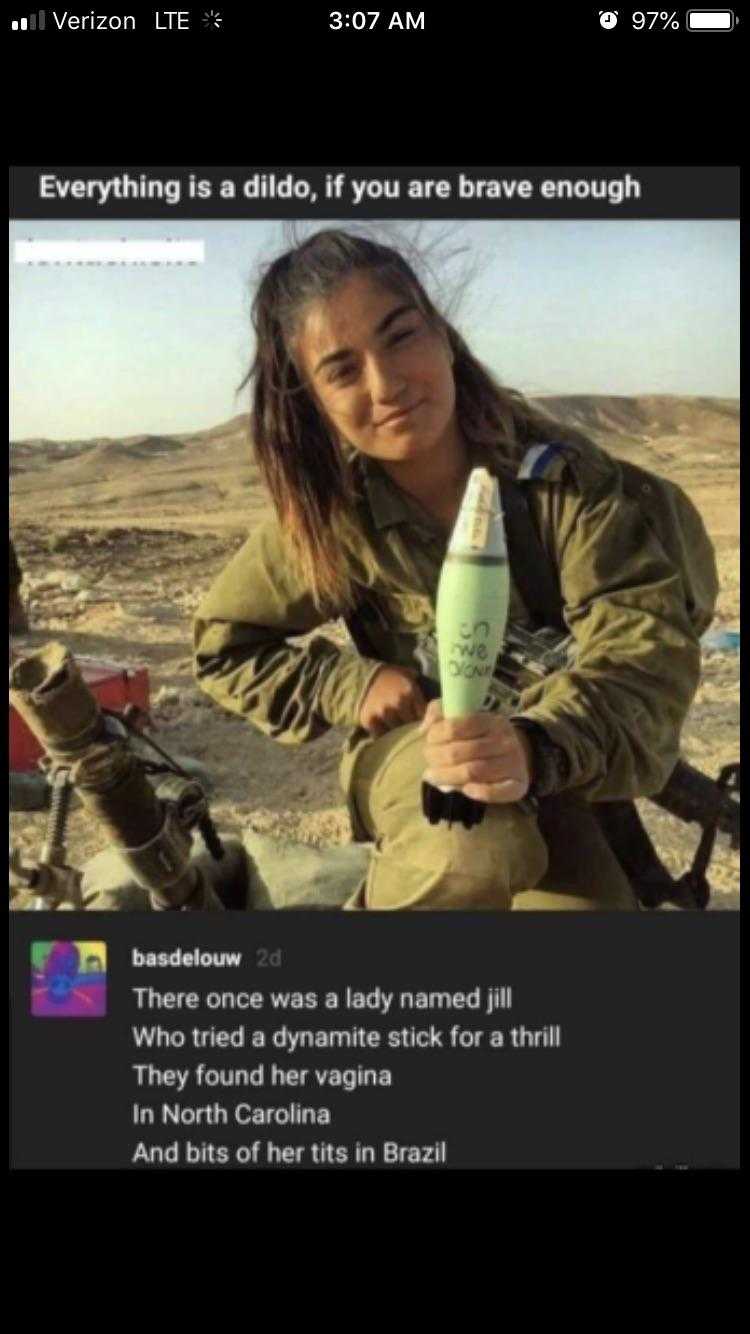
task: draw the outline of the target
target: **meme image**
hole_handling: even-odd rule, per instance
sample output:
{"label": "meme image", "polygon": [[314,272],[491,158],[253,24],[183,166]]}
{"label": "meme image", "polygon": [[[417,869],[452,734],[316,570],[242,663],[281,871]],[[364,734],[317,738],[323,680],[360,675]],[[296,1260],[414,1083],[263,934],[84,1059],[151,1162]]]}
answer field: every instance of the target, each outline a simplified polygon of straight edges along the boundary
{"label": "meme image", "polygon": [[627,1174],[726,1174],[740,1167],[741,728],[741,183],[739,143],[745,16],[736,10],[424,5],[365,10],[235,4],[11,10],[7,24],[14,65],[46,114],[14,116],[9,183],[9,1165],[27,1209],[59,1193],[57,1175],[85,1173],[81,1198],[110,1202],[120,1179],[188,1174],[194,1219],[196,1174]]}
{"label": "meme image", "polygon": [[[10,909],[15,912],[204,913],[273,911],[714,912],[739,910],[739,223],[731,220],[338,221],[15,222],[11,227],[10,670]],[[101,994],[96,953],[82,958],[83,992]],[[83,237],[90,251],[73,261],[63,258]]]}

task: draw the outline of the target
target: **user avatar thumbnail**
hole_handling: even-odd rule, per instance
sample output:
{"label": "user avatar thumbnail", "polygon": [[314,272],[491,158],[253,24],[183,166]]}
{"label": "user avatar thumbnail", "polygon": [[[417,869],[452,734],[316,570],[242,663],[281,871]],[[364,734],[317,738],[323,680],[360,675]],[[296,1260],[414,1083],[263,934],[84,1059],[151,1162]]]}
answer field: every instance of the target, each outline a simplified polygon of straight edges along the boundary
{"label": "user avatar thumbnail", "polygon": [[38,1017],[67,1018],[75,1019],[104,1017],[106,1013],[107,987],[107,954],[105,941],[34,941],[31,945],[31,1015]]}

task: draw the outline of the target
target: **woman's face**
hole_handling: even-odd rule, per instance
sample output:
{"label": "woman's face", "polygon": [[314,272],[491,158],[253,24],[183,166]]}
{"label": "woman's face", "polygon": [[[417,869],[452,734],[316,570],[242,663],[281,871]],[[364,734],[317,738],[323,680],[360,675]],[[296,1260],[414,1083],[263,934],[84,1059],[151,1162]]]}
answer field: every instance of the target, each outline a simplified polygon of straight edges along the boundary
{"label": "woman's face", "polygon": [[354,273],[328,298],[315,303],[307,313],[297,344],[298,361],[320,409],[339,435],[361,452],[384,462],[399,462],[429,455],[435,447],[457,436],[452,358],[446,337],[429,323],[408,297],[395,295],[366,273]]}

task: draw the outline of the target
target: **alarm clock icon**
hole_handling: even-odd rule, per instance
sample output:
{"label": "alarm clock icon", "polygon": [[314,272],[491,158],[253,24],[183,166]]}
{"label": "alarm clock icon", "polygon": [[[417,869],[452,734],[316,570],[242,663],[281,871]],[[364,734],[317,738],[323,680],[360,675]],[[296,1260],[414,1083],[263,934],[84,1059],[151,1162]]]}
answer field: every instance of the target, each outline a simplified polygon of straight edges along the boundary
{"label": "alarm clock icon", "polygon": [[599,13],[600,25],[606,29],[612,29],[617,25],[618,19],[618,11],[600,11]]}

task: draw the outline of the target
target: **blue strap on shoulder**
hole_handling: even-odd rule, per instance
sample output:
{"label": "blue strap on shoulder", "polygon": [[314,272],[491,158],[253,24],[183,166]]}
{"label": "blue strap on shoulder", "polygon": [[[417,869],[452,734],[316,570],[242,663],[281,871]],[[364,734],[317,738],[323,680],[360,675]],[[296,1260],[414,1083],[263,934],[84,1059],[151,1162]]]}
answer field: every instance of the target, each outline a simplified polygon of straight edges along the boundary
{"label": "blue strap on shoulder", "polygon": [[543,477],[553,462],[556,462],[560,455],[562,448],[558,443],[545,443],[532,446],[525,454],[517,475],[518,481],[531,480]]}

